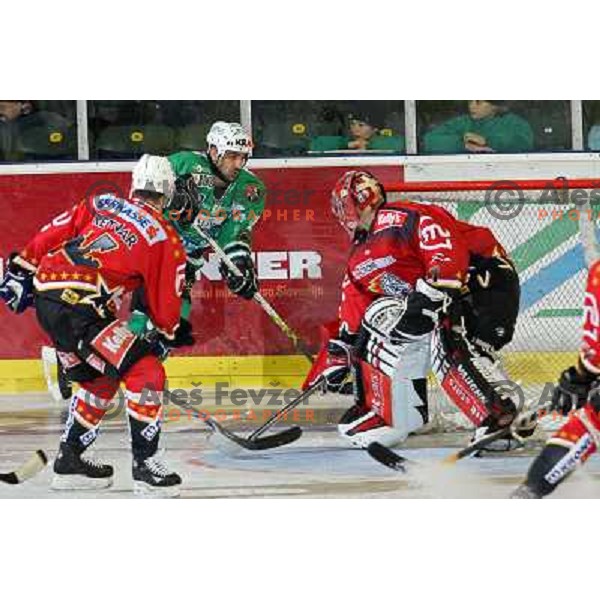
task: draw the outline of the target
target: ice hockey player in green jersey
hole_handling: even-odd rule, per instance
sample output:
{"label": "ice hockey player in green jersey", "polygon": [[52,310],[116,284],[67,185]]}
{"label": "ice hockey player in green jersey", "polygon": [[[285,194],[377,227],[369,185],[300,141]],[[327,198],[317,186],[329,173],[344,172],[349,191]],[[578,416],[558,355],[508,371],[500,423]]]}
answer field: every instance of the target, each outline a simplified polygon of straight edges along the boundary
{"label": "ice hockey player in green jersey", "polygon": [[[209,245],[197,231],[203,231],[216,241],[242,273],[244,277],[236,277],[221,262],[220,271],[232,293],[250,300],[258,289],[258,283],[255,266],[251,254],[251,235],[252,229],[261,216],[264,209],[266,194],[264,183],[245,167],[252,150],[252,140],[240,124],[220,121],[213,124],[206,138],[207,146],[206,151],[182,151],[168,156],[176,176],[176,192],[164,215],[173,223],[182,239],[188,258],[182,316],[176,339],[170,346],[175,347],[194,344],[189,319],[191,308],[191,290],[207,257]],[[139,294],[133,299],[135,310],[129,325],[135,333],[142,335],[151,326],[144,312],[143,296]]]}

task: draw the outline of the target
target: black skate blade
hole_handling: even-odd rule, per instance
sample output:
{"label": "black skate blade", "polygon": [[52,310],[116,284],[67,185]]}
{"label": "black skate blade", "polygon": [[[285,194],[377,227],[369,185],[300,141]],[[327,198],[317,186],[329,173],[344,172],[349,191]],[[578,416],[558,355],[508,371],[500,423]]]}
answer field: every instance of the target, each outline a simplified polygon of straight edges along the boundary
{"label": "black skate blade", "polygon": [[404,473],[406,472],[407,459],[397,454],[390,449],[377,442],[372,442],[367,448],[368,454],[379,463],[393,470]]}

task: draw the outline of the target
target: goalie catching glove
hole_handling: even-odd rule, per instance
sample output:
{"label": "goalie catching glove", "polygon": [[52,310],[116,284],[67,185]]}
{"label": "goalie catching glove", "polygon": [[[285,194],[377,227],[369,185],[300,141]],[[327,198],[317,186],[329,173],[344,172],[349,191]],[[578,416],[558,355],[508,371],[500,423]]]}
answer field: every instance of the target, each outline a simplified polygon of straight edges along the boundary
{"label": "goalie catching glove", "polygon": [[250,246],[246,243],[242,241],[235,241],[226,245],[223,249],[229,258],[241,273],[241,277],[235,274],[222,261],[220,267],[220,273],[226,281],[231,292],[245,299],[252,299],[258,290],[258,281],[254,263],[252,259]]}
{"label": "goalie catching glove", "polygon": [[32,305],[34,300],[33,291],[33,278],[35,273],[35,269],[26,263],[17,253],[12,253],[8,261],[7,271],[0,285],[0,296],[10,310],[18,314],[23,312]]}

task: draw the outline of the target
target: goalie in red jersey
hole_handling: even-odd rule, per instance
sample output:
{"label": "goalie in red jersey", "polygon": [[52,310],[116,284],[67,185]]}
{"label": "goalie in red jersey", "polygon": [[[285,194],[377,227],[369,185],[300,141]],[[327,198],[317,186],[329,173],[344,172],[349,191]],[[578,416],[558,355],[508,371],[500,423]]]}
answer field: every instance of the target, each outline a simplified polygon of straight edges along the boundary
{"label": "goalie in red jersey", "polygon": [[525,482],[513,492],[512,498],[541,498],[549,494],[578,467],[587,461],[600,445],[600,260],[590,268],[583,305],[584,315],[581,346],[576,364],[562,372],[552,398],[552,409],[569,417],[563,426],[550,437],[542,451],[530,466]]}
{"label": "goalie in red jersey", "polygon": [[305,386],[323,376],[330,391],[339,391],[352,370],[356,403],[343,416],[338,428],[341,435],[357,446],[366,447],[374,441],[391,447],[403,442],[409,434],[423,427],[429,420],[426,378],[432,365],[443,389],[475,426],[477,436],[489,433],[512,422],[518,411],[517,403],[499,390],[498,383],[507,379],[505,375],[491,375],[498,363],[495,353],[512,339],[520,299],[518,277],[503,248],[488,229],[459,221],[441,207],[404,201],[387,205],[385,190],[375,177],[365,171],[349,171],[337,183],[331,196],[333,213],[352,239],[352,248],[343,283],[338,322],[328,327],[329,338],[306,381]]}
{"label": "goalie in red jersey", "polygon": [[[54,467],[53,489],[104,489],[113,483],[113,468],[91,460],[84,454],[96,439],[100,424],[123,381],[132,449],[134,492],[168,497],[177,495],[181,479],[157,457],[161,427],[161,401],[165,383],[165,371],[159,358],[167,343],[174,338],[179,322],[186,256],[178,234],[161,213],[173,195],[175,179],[168,159],[144,154],[133,170],[131,199],[105,194],[82,201],[41,229],[21,252],[11,257],[6,275],[0,286],[0,295],[14,312],[20,313],[34,302],[38,321],[55,345],[58,356],[71,381],[80,383],[80,389],[74,394]],[[150,339],[135,336],[115,314],[124,293],[143,287],[150,315],[157,328],[156,338]]]}

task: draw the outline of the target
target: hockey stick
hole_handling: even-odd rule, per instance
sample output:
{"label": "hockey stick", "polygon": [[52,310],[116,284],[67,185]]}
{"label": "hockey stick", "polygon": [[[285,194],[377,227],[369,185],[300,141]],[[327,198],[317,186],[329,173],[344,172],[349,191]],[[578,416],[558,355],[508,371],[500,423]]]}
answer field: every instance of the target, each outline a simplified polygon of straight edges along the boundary
{"label": "hockey stick", "polygon": [[320,378],[296,398],[279,410],[273,415],[261,426],[248,436],[248,441],[257,441],[260,435],[270,428],[275,423],[287,414],[316,391],[323,389],[324,379]]}
{"label": "hockey stick", "polygon": [[[64,369],[57,355],[55,348],[48,346],[42,346],[41,355],[42,365],[47,387],[53,399],[57,402],[70,399],[73,393],[72,384],[67,377]],[[56,375],[56,382],[53,381],[53,371]]]}
{"label": "hockey stick", "polygon": [[[266,300],[258,291],[254,294],[253,298],[263,309],[271,319],[290,340],[295,348],[307,358],[312,363],[314,359],[310,350],[303,341]],[[233,274],[238,277],[243,277],[243,275],[237,266],[231,260],[220,246],[209,235],[198,228],[196,230],[201,236],[211,247],[215,253]]]}
{"label": "hockey stick", "polygon": [[[491,443],[508,435],[511,435],[521,442],[522,439],[515,432],[516,426],[523,426],[529,421],[538,419],[540,413],[550,408],[552,402],[546,402],[536,408],[526,412],[515,420],[511,425],[481,437],[464,448],[448,456],[442,460],[442,464],[450,465],[454,464],[463,458],[467,457],[484,448]],[[404,472],[407,459],[388,448],[377,442],[373,442],[368,446],[367,451],[370,456],[381,464],[393,470]]]}
{"label": "hockey stick", "polygon": [[405,466],[407,462],[406,458],[399,455],[387,447],[377,442],[372,442],[366,449],[369,455],[378,462],[387,467],[396,471],[403,472],[403,474],[406,470]]}
{"label": "hockey stick", "polygon": [[0,473],[0,481],[9,484],[14,485],[22,483],[33,477],[37,474],[42,471],[48,462],[48,460],[45,454],[42,450],[36,450],[26,463],[14,471],[7,473]]}
{"label": "hockey stick", "polygon": [[[294,426],[278,433],[260,438],[255,437],[252,439],[239,436],[228,430],[206,412],[198,410],[186,402],[171,398],[171,401],[178,406],[190,411],[204,421],[215,434],[230,441],[247,450],[254,451],[259,451],[266,450],[289,444],[297,440],[302,435],[302,431],[300,427]],[[297,403],[301,397],[303,400],[309,390],[293,401]]]}
{"label": "hockey stick", "polygon": [[62,402],[63,399],[58,382],[53,382],[52,371],[57,369],[57,357],[55,349],[49,346],[42,346],[41,353],[41,357],[44,375],[45,377],[47,388],[55,402]]}
{"label": "hockey stick", "polygon": [[484,448],[489,444],[508,435],[510,435],[519,441],[523,439],[516,433],[516,429],[523,426],[529,422],[537,421],[540,414],[550,408],[552,403],[548,401],[537,407],[526,412],[519,416],[508,426],[486,435],[473,442],[464,448],[446,457],[442,462],[446,464],[454,464],[463,458],[467,457]]}

